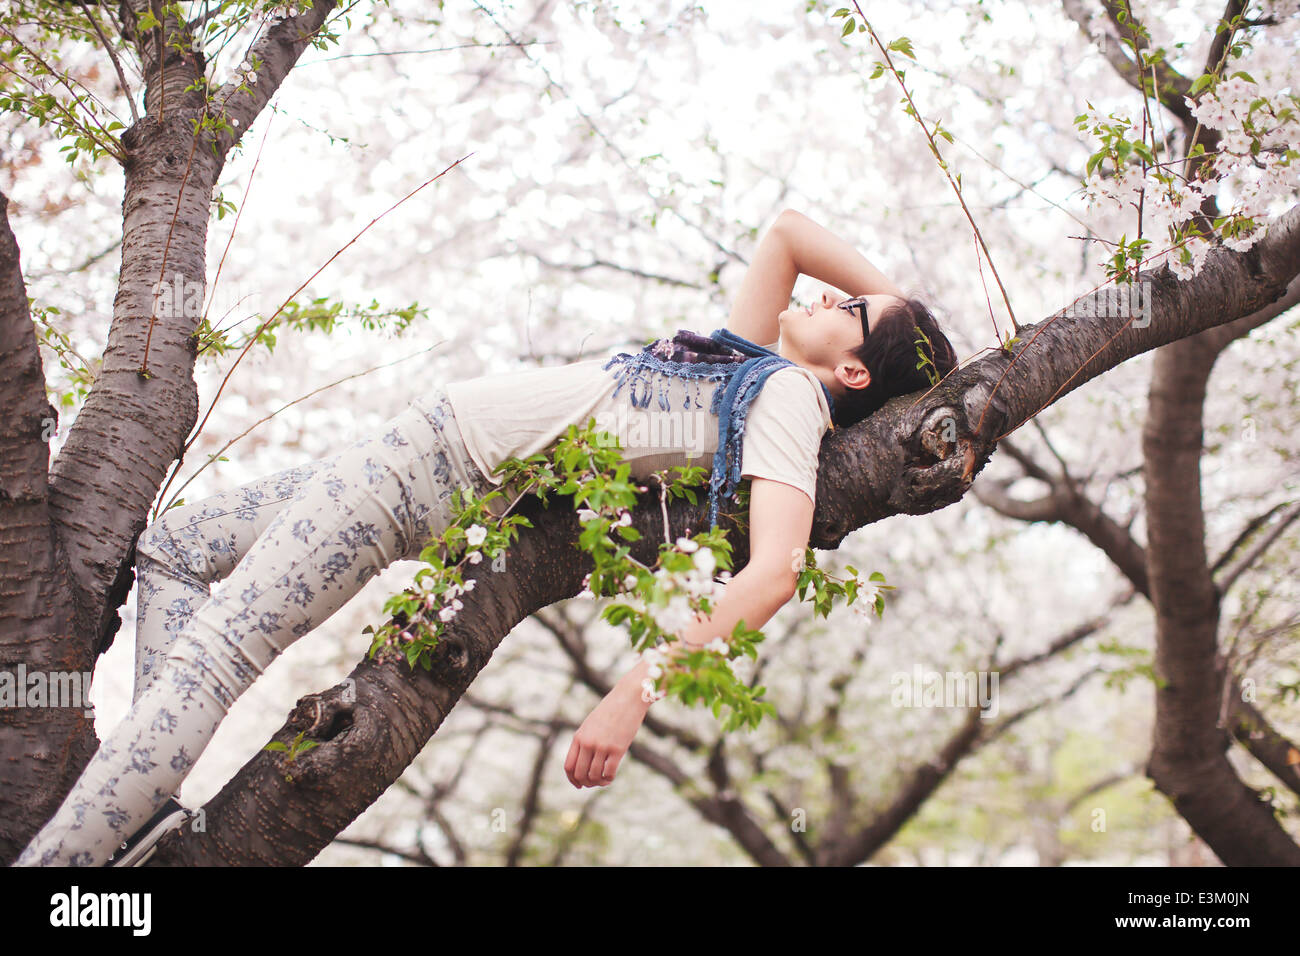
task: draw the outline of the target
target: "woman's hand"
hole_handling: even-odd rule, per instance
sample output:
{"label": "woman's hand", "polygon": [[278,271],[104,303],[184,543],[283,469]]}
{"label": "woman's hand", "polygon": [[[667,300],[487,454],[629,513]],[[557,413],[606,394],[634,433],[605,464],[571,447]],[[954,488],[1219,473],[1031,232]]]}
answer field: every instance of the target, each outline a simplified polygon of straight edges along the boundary
{"label": "woman's hand", "polygon": [[649,704],[641,700],[639,687],[621,681],[593,710],[575,734],[565,762],[566,775],[575,788],[605,786],[612,782],[622,759],[645,718]]}

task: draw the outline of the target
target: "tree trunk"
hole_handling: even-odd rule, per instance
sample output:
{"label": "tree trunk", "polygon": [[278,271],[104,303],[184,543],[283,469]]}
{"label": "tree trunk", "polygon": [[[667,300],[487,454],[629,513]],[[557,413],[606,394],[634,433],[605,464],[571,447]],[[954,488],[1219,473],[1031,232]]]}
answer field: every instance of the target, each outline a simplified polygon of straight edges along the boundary
{"label": "tree trunk", "polygon": [[1208,377],[1220,350],[1198,335],[1162,348],[1156,357],[1143,440],[1145,462],[1148,572],[1156,624],[1156,721],[1147,774],[1172,801],[1178,812],[1226,865],[1300,865],[1300,848],[1275,817],[1271,806],[1239,779],[1226,756],[1233,727],[1218,724],[1223,685],[1230,675],[1221,668],[1217,637],[1220,613],[1219,593],[1211,577],[1204,544],[1204,525],[1199,466],[1203,448],[1202,415]]}
{"label": "tree trunk", "polygon": [[[194,339],[205,289],[205,248],[213,185],[238,134],[229,128],[201,126],[204,116],[221,116],[234,131],[248,129],[336,3],[322,0],[298,17],[278,21],[254,46],[261,68],[251,93],[227,84],[206,104],[195,82],[203,73],[202,57],[176,51],[191,47],[186,25],[169,16],[162,27],[138,37],[133,26],[149,0],[123,0],[120,12],[122,33],[136,45],[146,75],[145,102],[148,113],[122,135],[124,162],[123,237],[119,283],[101,371],[55,461],[47,460],[55,414],[45,398],[44,379],[21,276],[18,248],[5,214],[0,217],[0,395],[8,411],[0,437],[0,586],[0,671],[89,672],[120,626],[117,612],[133,583],[134,545],[167,470],[179,457],[197,418]],[[0,758],[6,765],[5,787],[0,789],[0,861],[12,861],[59,805],[95,751],[93,724],[81,703],[74,707],[7,707],[0,709]]]}

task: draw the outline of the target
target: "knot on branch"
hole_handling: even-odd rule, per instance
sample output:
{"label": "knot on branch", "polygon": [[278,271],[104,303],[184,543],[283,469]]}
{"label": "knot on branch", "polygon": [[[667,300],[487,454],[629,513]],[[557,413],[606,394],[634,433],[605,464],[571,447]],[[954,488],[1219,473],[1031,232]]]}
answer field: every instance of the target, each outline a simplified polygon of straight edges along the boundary
{"label": "knot on branch", "polygon": [[917,433],[917,438],[922,450],[935,462],[942,461],[954,453],[965,430],[964,421],[959,423],[959,411],[950,407],[942,406],[933,409],[927,413]]}
{"label": "knot on branch", "polygon": [[332,774],[337,766],[335,759],[318,760],[321,744],[339,740],[354,726],[356,717],[356,701],[355,680],[349,678],[341,684],[324,692],[305,696],[298,701],[281,730],[273,739],[283,747],[273,752],[285,779],[301,783],[324,779]]}
{"label": "knot on branch", "polygon": [[987,461],[992,450],[974,436],[964,406],[940,405],[925,412],[909,443],[915,449],[918,464],[905,469],[891,496],[891,503],[902,513],[926,513],[956,502],[965,494],[978,472]]}
{"label": "knot on branch", "polygon": [[341,684],[318,694],[307,695],[301,698],[290,715],[286,726],[288,730],[304,733],[304,737],[320,742],[333,740],[353,726],[356,702],[355,681],[350,678]]}
{"label": "knot on branch", "polygon": [[[195,125],[203,118],[204,110],[191,107],[178,106],[168,109],[164,119],[160,122],[155,115],[145,115],[120,134],[120,141],[127,154],[127,170],[132,171],[139,169],[142,163],[158,163],[157,171],[165,176],[169,172],[179,177],[186,168],[195,133]],[[203,155],[204,148],[195,150],[195,160],[208,161]],[[204,141],[211,140],[211,134],[204,133]]]}
{"label": "knot on branch", "polygon": [[474,666],[468,643],[465,637],[448,630],[443,633],[431,657],[431,674],[440,681],[456,687],[467,686],[471,677],[477,672],[478,668]]}

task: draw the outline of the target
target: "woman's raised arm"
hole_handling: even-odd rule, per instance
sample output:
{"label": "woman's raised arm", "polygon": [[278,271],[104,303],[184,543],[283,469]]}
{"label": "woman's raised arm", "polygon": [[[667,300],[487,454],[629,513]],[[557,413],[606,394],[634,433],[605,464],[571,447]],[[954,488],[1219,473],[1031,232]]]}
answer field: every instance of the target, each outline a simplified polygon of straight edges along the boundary
{"label": "woman's raised arm", "polygon": [[782,211],[760,241],[735,298],[727,324],[729,330],[757,344],[768,345],[779,338],[778,315],[788,307],[797,275],[804,274],[832,286],[850,296],[888,294],[904,298],[904,293],[849,243],[801,213],[787,208]]}

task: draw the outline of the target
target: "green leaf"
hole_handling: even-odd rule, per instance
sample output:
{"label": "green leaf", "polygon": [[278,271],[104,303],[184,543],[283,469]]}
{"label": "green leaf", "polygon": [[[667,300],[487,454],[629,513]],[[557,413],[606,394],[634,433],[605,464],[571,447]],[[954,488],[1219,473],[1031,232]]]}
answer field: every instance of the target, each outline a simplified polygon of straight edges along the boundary
{"label": "green leaf", "polygon": [[910,39],[906,37],[901,37],[889,43],[888,49],[896,51],[914,60],[916,59],[914,55],[912,45]]}

